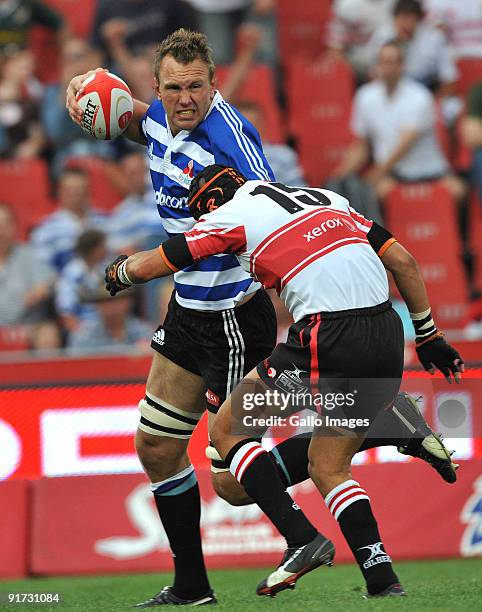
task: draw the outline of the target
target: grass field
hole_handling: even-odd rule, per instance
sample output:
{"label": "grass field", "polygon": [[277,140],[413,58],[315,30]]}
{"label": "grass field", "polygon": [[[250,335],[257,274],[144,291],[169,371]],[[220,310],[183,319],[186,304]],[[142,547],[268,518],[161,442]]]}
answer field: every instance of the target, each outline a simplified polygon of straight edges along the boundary
{"label": "grass field", "polygon": [[[397,563],[396,568],[400,578],[408,592],[408,597],[403,599],[362,600],[362,581],[358,569],[351,564],[319,569],[301,579],[295,591],[286,591],[271,599],[257,597],[253,592],[257,582],[267,574],[263,569],[245,570],[211,571],[211,580],[219,599],[216,611],[295,611],[328,610],[332,612],[358,612],[362,609],[436,612],[480,612],[482,608],[482,559]],[[23,605],[0,603],[0,610],[56,610],[78,612],[117,612],[128,609],[137,602],[151,596],[169,581],[169,575],[149,574],[92,577],[44,578],[13,581],[0,581],[0,592],[4,603],[6,592],[58,592],[63,600],[59,605],[36,604]]]}

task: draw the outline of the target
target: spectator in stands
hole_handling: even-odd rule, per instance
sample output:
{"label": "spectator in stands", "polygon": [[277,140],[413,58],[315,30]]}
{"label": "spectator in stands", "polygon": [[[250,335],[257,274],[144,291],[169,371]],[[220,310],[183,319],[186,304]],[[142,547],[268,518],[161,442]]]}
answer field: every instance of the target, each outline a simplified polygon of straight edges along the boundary
{"label": "spectator in stands", "polygon": [[469,93],[466,115],[463,118],[461,124],[461,135],[464,145],[468,147],[472,153],[472,166],[471,171],[472,177],[472,181],[476,188],[482,203],[482,82],[473,86]]}
{"label": "spectator in stands", "polygon": [[248,22],[258,25],[263,31],[262,41],[257,56],[257,61],[270,64],[274,66],[277,62],[276,22],[274,12],[276,0],[187,0],[197,10],[200,28],[207,36],[214,53],[216,65],[230,64],[234,59],[235,54],[236,34],[241,24]]}
{"label": "spectator in stands", "polygon": [[466,194],[465,184],[451,170],[441,150],[435,131],[435,114],[433,97],[423,85],[403,75],[404,68],[403,51],[397,43],[389,43],[382,46],[378,56],[376,80],[361,87],[355,95],[352,117],[352,130],[356,139],[348,151],[346,156],[335,172],[335,177],[342,177],[364,169],[372,154],[374,164],[366,176],[382,201],[397,182],[412,182],[441,179],[457,201],[462,202]]}
{"label": "spectator in stands", "polygon": [[66,265],[61,272],[56,286],[55,305],[65,331],[70,332],[74,331],[84,322],[98,319],[98,313],[94,304],[86,301],[86,297],[96,292],[103,278],[107,255],[106,240],[106,235],[100,230],[91,229],[84,232],[79,236],[76,246],[76,254]]}
{"label": "spectator in stands", "polygon": [[29,158],[36,157],[43,150],[45,141],[44,134],[39,118],[39,106],[43,88],[34,76],[34,58],[29,50],[21,50],[4,59],[0,79],[0,154],[12,158]]}
{"label": "spectator in stands", "polygon": [[32,233],[32,243],[41,259],[54,267],[57,271],[61,271],[74,255],[76,243],[81,233],[88,229],[103,229],[106,224],[105,216],[92,209],[90,205],[90,189],[88,175],[81,168],[67,168],[59,178],[57,194],[58,204],[58,210],[48,215]]}
{"label": "spectator in stands", "polygon": [[152,188],[150,184],[145,154],[141,152],[133,152],[126,155],[120,162],[121,170],[129,190],[124,200],[112,211],[109,221],[109,247],[114,252],[131,254],[137,251],[153,248],[154,244],[159,244],[168,237],[161,226]]}
{"label": "spectator in stands", "polygon": [[135,54],[155,48],[168,34],[181,27],[190,28],[195,28],[192,12],[188,5],[180,0],[166,0],[154,2],[150,0],[98,0],[98,3],[91,35],[91,43],[95,48],[100,50],[106,55],[107,63],[111,64],[113,59],[110,53],[109,44],[112,36],[116,37],[121,36],[130,52]]}
{"label": "spectator in stands", "polygon": [[453,48],[456,59],[463,58],[482,58],[482,6],[480,0],[422,0],[429,22],[444,30]]}
{"label": "spectator in stands", "polygon": [[102,284],[91,298],[94,302],[98,309],[99,317],[96,321],[90,321],[83,324],[69,336],[67,347],[70,351],[77,353],[107,353],[132,351],[133,345],[137,345],[140,349],[149,347],[152,330],[147,324],[132,315],[132,293],[128,291],[120,293],[113,298],[109,295]]}
{"label": "spectator in stands", "polygon": [[54,10],[39,0],[0,0],[0,55],[10,53],[27,47],[29,32],[32,27],[36,25],[43,26],[51,29],[58,33],[61,38],[67,35],[68,29],[61,16]]}
{"label": "spectator in stands", "polygon": [[51,149],[53,177],[57,177],[70,158],[92,155],[107,158],[112,157],[112,151],[108,142],[96,140],[82,130],[70,120],[65,107],[65,90],[72,77],[85,72],[92,67],[100,63],[100,54],[92,49],[86,40],[78,38],[71,38],[63,43],[61,50],[60,82],[50,84],[46,88],[41,107],[41,120]]}
{"label": "spectator in stands", "polygon": [[332,53],[345,57],[353,67],[358,82],[366,82],[371,62],[371,57],[369,42],[375,31],[390,21],[392,8],[396,0],[334,0],[332,10],[333,15],[328,25],[326,43]]}
{"label": "spectator in stands", "polygon": [[302,186],[306,186],[306,184],[296,151],[287,145],[271,143],[266,139],[265,128],[265,116],[262,107],[254,101],[243,101],[236,105],[238,110],[250,121],[259,132],[262,142],[264,152],[277,180],[282,183],[289,185]]}
{"label": "spectator in stands", "polygon": [[419,0],[397,0],[393,10],[393,20],[377,30],[370,41],[371,53],[371,61],[375,62],[378,53],[383,44],[392,41],[396,41],[404,51],[405,59],[405,71],[406,75],[424,84],[433,91],[445,96],[453,94],[455,82],[457,78],[457,70],[450,47],[443,33],[438,29],[424,22],[424,13]]}
{"label": "spectator in stands", "polygon": [[55,279],[55,271],[43,262],[39,260],[31,246],[17,242],[17,231],[14,213],[7,205],[0,203],[0,326],[27,325],[27,335],[32,348],[56,348],[60,346],[60,337],[57,326],[53,320],[52,299],[53,286]]}

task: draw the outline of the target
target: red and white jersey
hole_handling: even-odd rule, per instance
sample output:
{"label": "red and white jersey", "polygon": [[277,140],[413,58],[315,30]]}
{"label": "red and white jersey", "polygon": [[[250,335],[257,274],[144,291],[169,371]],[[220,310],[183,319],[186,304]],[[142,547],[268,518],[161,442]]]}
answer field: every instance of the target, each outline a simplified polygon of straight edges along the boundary
{"label": "red and white jersey", "polygon": [[388,282],[384,266],[366,238],[373,223],[351,208],[347,199],[329,190],[289,187],[282,184],[248,180],[236,193],[232,200],[200,219],[193,229],[185,234],[188,247],[195,260],[219,253],[234,253],[239,258],[240,265],[267,288],[275,288],[296,321],[311,313],[370,307],[388,300]]}

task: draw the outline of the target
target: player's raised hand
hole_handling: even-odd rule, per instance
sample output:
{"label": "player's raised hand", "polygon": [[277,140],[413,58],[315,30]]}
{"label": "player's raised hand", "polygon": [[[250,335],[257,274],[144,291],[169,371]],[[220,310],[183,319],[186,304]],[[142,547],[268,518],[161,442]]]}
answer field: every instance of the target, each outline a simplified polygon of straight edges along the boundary
{"label": "player's raised hand", "polygon": [[76,96],[83,91],[83,83],[88,77],[97,72],[106,71],[107,73],[107,69],[101,67],[91,70],[81,75],[79,75],[71,79],[66,91],[66,107],[69,113],[70,118],[76,123],[80,125],[82,119],[83,111],[76,101]]}
{"label": "player's raised hand", "polygon": [[456,383],[460,383],[462,374],[464,371],[464,363],[456,349],[446,342],[442,334],[439,332],[420,344],[416,346],[417,355],[425,370],[434,375],[436,368],[442,372],[449,383],[453,382],[451,376],[452,375]]}

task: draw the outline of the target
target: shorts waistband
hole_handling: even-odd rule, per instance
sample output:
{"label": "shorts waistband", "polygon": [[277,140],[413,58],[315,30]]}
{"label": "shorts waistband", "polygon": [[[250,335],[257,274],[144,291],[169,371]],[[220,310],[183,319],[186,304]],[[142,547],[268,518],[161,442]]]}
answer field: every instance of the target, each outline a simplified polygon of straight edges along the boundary
{"label": "shorts waistband", "polygon": [[364,317],[370,316],[374,316],[387,311],[393,306],[390,300],[387,301],[377,305],[370,307],[351,309],[341,311],[323,312],[319,313],[322,319],[335,319],[355,316]]}
{"label": "shorts waistband", "polygon": [[[256,306],[260,301],[269,297],[263,289],[258,289],[251,298],[245,303],[232,309],[216,310],[209,311],[207,310],[198,310],[184,307],[177,302],[176,303],[177,308],[182,312],[196,318],[203,319],[215,319],[221,317],[221,313],[227,310],[234,311],[237,313],[243,312],[252,306]],[[175,291],[173,294],[173,298],[175,301]]]}

